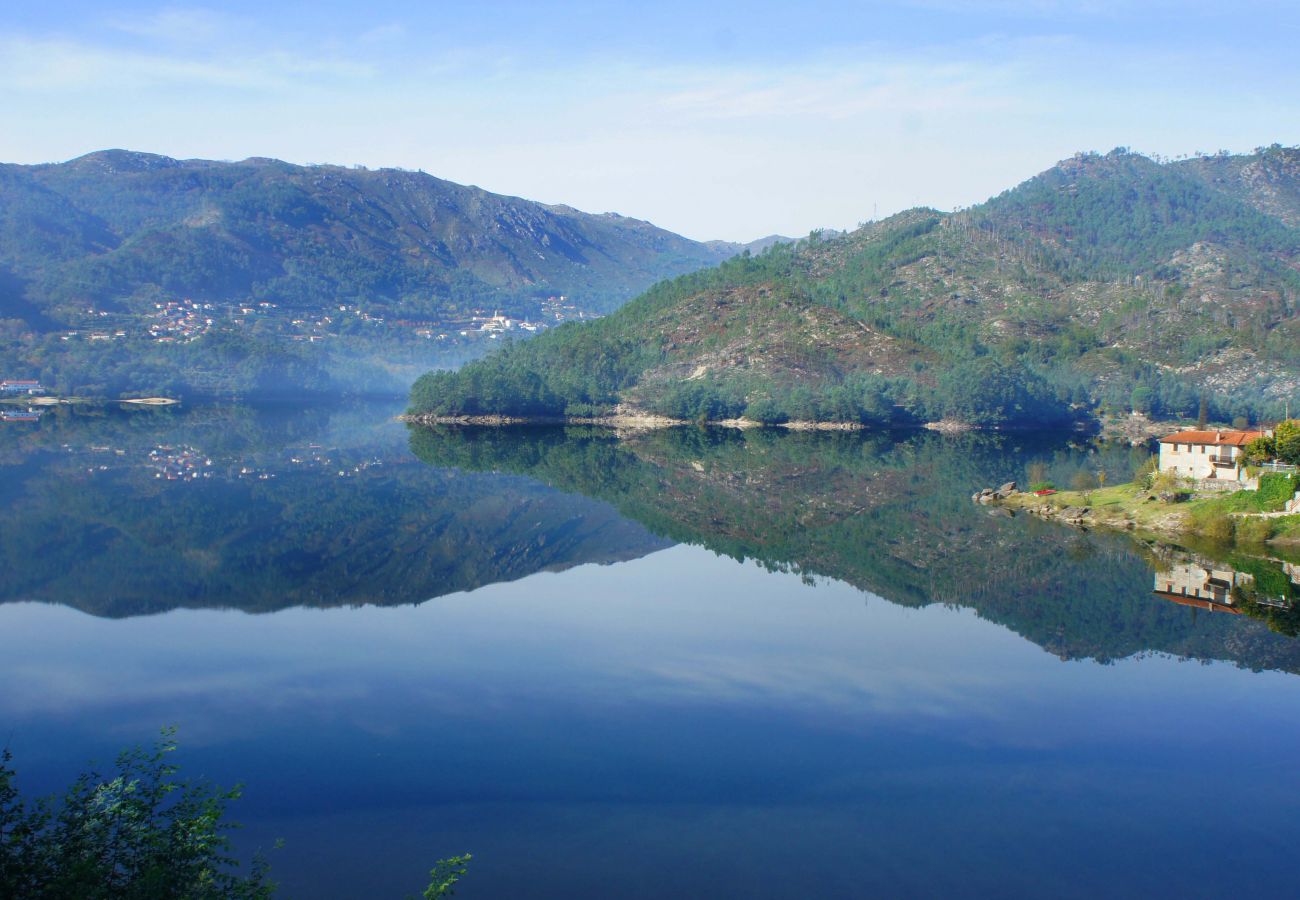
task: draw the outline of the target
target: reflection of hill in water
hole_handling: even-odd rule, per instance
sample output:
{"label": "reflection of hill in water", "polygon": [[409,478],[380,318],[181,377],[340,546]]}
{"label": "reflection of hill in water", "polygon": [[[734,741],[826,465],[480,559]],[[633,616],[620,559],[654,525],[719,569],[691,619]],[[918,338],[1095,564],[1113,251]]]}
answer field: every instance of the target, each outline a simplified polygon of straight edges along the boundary
{"label": "reflection of hill in water", "polygon": [[[524,474],[561,489],[604,500],[658,534],[773,568],[838,579],[903,605],[959,604],[1010,628],[1060,657],[1108,661],[1147,651],[1300,672],[1300,644],[1271,632],[1263,623],[1235,616],[1196,616],[1184,607],[1154,600],[1148,553],[1124,536],[1081,532],[1030,518],[1002,519],[969,502],[973,489],[1023,476],[1029,462],[1040,461],[1061,482],[1084,461],[1082,452],[1022,435],[943,437],[929,434],[883,435],[666,430],[619,440],[603,432],[504,429],[448,430],[412,428],[411,445],[416,455],[432,465]],[[1134,461],[1125,450],[1086,459],[1089,468],[1104,467],[1113,479],[1129,476]]]}
{"label": "reflection of hill in water", "polygon": [[320,410],[268,411],[210,409],[181,414],[64,414],[40,425],[41,431],[15,432],[0,439],[6,462],[0,469],[0,563],[0,601],[35,600],[62,603],[97,615],[128,616],[182,607],[231,607],[260,612],[287,607],[406,603],[588,562],[606,563],[637,557],[668,545],[601,502],[557,492],[529,479],[432,470],[409,457],[404,431],[372,408],[350,414]]}

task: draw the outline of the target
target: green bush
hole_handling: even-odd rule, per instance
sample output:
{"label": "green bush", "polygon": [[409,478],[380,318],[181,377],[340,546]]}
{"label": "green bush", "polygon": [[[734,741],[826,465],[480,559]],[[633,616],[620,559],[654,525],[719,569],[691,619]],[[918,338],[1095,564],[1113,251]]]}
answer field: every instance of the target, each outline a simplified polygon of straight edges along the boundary
{"label": "green bush", "polygon": [[1281,511],[1297,490],[1297,476],[1279,473],[1269,473],[1261,476],[1259,480],[1259,488],[1256,494],[1256,505],[1260,511]]}
{"label": "green bush", "polygon": [[1271,538],[1273,531],[1273,525],[1270,520],[1258,518],[1243,518],[1236,520],[1235,538],[1238,543],[1261,544],[1266,542]]}
{"label": "green bush", "polygon": [[56,805],[48,800],[29,807],[18,795],[8,750],[0,758],[0,896],[32,898],[176,898],[186,900],[215,900],[233,898],[262,900],[273,896],[275,884],[269,880],[266,865],[258,860],[247,876],[237,875],[227,833],[233,826],[222,821],[228,803],[240,796],[239,789],[223,790],[207,784],[177,781],[177,767],[166,759],[176,746],[168,730],[152,750],[137,749],[121,754],[110,778],[93,771],[82,774]]}
{"label": "green bush", "polygon": [[[227,804],[240,797],[240,788],[224,790],[207,783],[178,779],[178,767],[167,759],[176,748],[174,729],[167,729],[152,749],[138,748],[122,753],[108,777],[93,770],[82,773],[62,797],[42,799],[30,804],[20,797],[9,750],[0,751],[0,897],[43,900],[271,900],[278,886],[269,878],[269,868],[261,856],[255,858],[247,875],[239,874],[239,862],[232,856],[228,833],[239,826],[224,820]],[[466,875],[470,854],[437,861],[423,895],[428,900],[452,896],[456,884]]]}

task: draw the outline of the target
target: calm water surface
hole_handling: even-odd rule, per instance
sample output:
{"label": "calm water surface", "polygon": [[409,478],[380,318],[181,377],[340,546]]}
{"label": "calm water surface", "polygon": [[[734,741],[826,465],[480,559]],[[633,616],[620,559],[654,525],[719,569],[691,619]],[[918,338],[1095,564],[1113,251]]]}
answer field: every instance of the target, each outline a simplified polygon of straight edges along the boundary
{"label": "calm water surface", "polygon": [[0,726],[30,791],[53,791],[83,765],[179,725],[185,770],[247,787],[234,809],[244,850],[285,842],[270,858],[289,897],[400,897],[418,890],[433,859],[470,849],[476,857],[462,896],[469,897],[1292,895],[1300,809],[1293,764],[1300,745],[1300,648],[1258,619],[1171,602],[1152,593],[1171,572],[1208,571],[1224,560],[992,515],[969,504],[969,492],[1041,462],[1058,479],[1083,466],[1126,478],[1133,456],[1025,438],[661,435],[620,443],[600,434],[541,432],[521,436],[409,433],[374,410],[210,410],[54,419],[5,427],[0,611]]}

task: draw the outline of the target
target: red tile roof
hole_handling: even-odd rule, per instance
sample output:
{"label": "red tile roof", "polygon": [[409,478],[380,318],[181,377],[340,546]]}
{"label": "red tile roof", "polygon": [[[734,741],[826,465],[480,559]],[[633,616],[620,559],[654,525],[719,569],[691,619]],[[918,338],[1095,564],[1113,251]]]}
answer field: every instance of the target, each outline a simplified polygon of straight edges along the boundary
{"label": "red tile roof", "polygon": [[1242,614],[1243,610],[1213,601],[1170,592],[1156,590],[1152,593],[1157,597],[1177,604],[1209,610],[1213,612],[1224,612],[1238,615]]}
{"label": "red tile roof", "polygon": [[1189,430],[1168,435],[1159,439],[1161,443],[1176,443],[1243,446],[1265,435],[1262,431],[1207,431]]}

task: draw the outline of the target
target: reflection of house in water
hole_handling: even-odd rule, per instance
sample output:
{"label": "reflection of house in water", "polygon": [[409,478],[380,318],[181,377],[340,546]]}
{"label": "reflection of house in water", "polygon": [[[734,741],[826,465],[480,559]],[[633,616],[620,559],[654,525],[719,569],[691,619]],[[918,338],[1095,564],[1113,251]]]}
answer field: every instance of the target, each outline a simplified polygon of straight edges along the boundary
{"label": "reflection of house in water", "polygon": [[1238,614],[1242,611],[1234,607],[1233,586],[1253,586],[1253,576],[1223,566],[1219,567],[1194,560],[1174,562],[1168,570],[1155,572],[1153,592],[1156,596],[1179,604],[1212,611]]}
{"label": "reflection of house in water", "polygon": [[1300,565],[1276,560],[1258,560],[1265,567],[1276,567],[1276,574],[1280,580],[1270,579],[1260,583],[1252,573],[1236,571],[1224,563],[1195,558],[1179,557],[1173,561],[1167,570],[1155,572],[1153,592],[1159,598],[1187,606],[1217,612],[1242,613],[1242,598],[1256,605],[1285,609],[1291,608],[1300,580]]}

